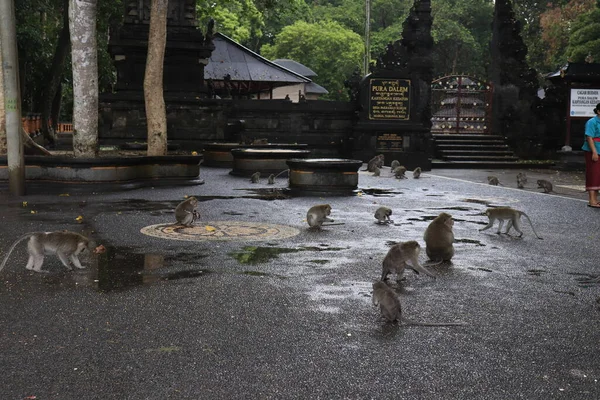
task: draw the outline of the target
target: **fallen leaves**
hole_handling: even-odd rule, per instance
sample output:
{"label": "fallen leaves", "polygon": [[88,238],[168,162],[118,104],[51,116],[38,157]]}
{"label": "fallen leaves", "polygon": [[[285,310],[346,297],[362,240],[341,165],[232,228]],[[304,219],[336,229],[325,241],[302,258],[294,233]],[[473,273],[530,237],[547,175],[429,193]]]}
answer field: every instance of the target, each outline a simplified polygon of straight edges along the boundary
{"label": "fallen leaves", "polygon": [[106,252],[106,248],[102,245],[98,245],[94,250],[93,253],[97,254],[101,254]]}

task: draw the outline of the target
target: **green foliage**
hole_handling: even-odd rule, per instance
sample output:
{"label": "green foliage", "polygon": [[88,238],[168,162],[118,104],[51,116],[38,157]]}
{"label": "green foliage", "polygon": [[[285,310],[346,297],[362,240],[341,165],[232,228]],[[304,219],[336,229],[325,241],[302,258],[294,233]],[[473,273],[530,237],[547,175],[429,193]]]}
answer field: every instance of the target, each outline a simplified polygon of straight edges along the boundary
{"label": "green foliage", "polygon": [[197,16],[200,26],[205,26],[211,18],[215,20],[217,30],[243,45],[250,45],[253,39],[260,38],[263,34],[264,20],[263,15],[258,9],[254,1],[250,0],[223,0],[217,1],[197,0]]}
{"label": "green foliage", "polygon": [[318,76],[314,78],[315,82],[326,88],[330,93],[322,98],[337,100],[347,100],[348,96],[343,86],[344,80],[348,78],[355,69],[361,65],[364,52],[363,42],[360,36],[336,22],[330,21],[323,21],[312,24],[300,21],[283,29],[276,37],[273,45],[264,45],[261,49],[262,55],[268,59],[285,58],[292,59],[302,63],[316,72]]}
{"label": "green foliage", "polygon": [[588,13],[582,15],[573,23],[569,40],[567,51],[567,55],[572,62],[583,62],[589,54],[595,62],[600,62],[600,9],[597,8]]}

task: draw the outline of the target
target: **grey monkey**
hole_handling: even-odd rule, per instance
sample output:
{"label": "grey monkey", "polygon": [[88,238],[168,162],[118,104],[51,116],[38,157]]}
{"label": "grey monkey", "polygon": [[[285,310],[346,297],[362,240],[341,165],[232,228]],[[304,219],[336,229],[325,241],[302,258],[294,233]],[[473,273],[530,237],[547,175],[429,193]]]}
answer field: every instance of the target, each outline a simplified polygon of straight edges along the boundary
{"label": "grey monkey", "polygon": [[175,212],[175,216],[177,223],[186,226],[191,226],[200,216],[196,208],[198,204],[197,198],[192,196],[183,201],[176,207]]}

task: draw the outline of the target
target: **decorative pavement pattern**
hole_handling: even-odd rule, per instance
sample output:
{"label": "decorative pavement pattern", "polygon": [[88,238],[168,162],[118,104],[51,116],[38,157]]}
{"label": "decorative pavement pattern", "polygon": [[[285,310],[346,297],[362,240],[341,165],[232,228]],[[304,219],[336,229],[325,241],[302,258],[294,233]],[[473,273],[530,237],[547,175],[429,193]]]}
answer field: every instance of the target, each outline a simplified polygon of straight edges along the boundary
{"label": "decorative pavement pattern", "polygon": [[230,241],[253,241],[282,239],[295,236],[299,234],[299,230],[295,228],[288,226],[257,222],[233,221],[209,221],[200,225],[186,226],[168,223],[153,225],[142,228],[140,232],[146,235],[165,239],[189,241],[205,241],[209,240]]}

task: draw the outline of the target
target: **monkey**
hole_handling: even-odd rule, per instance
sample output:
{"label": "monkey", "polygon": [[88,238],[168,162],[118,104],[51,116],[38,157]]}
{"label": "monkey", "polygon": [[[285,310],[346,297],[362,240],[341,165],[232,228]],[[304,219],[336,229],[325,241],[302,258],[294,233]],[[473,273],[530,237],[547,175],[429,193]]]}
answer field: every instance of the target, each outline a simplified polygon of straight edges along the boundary
{"label": "monkey", "polygon": [[392,210],[390,208],[381,206],[377,209],[374,215],[374,216],[377,220],[378,225],[379,224],[388,224],[394,222],[389,218],[392,214]]}
{"label": "monkey", "polygon": [[369,161],[367,165],[367,169],[361,170],[362,171],[374,172],[375,168],[380,168],[383,166],[384,162],[384,154],[379,154],[381,155],[377,155],[370,160]]}
{"label": "monkey", "polygon": [[527,182],[527,177],[525,173],[521,172],[519,172],[516,177],[517,181],[517,187],[521,189],[523,189],[525,185]]}
{"label": "monkey", "polygon": [[90,242],[88,238],[78,233],[67,231],[57,231],[55,232],[34,232],[25,234],[16,240],[9,249],[0,267],[0,271],[4,268],[12,252],[18,244],[25,239],[29,239],[27,247],[29,255],[29,259],[25,268],[37,272],[46,272],[41,269],[43,264],[45,254],[56,254],[62,263],[68,270],[72,270],[69,261],[76,267],[80,269],[84,268],[77,256],[84,250],[88,248]]}
{"label": "monkey", "polygon": [[538,188],[538,189],[541,188],[544,190],[544,193],[549,193],[553,192],[553,185],[550,181],[544,180],[540,179],[542,180],[537,180]]}
{"label": "monkey", "polygon": [[420,167],[416,167],[413,171],[413,178],[415,179],[419,179],[422,171]]}
{"label": "monkey", "polygon": [[375,167],[373,172],[373,176],[379,177],[381,173],[381,172],[380,168],[376,167]]}
{"label": "monkey", "polygon": [[373,293],[372,302],[375,306],[379,305],[381,314],[389,323],[402,322],[406,325],[421,326],[460,326],[465,324],[460,322],[444,323],[434,323],[418,322],[410,320],[402,315],[401,303],[398,297],[392,288],[390,288],[384,281],[378,281],[373,284]]}
{"label": "monkey", "polygon": [[255,173],[251,175],[250,180],[251,183],[260,183],[260,172],[255,172]]}
{"label": "monkey", "polygon": [[395,178],[400,179],[406,179],[405,172],[406,174],[406,169],[404,166],[400,166],[393,170],[393,171]]}
{"label": "monkey", "polygon": [[454,222],[450,214],[442,212],[434,219],[432,221],[426,229],[423,237],[426,244],[426,254],[431,260],[444,261],[450,261],[454,254],[454,249],[453,244],[454,240],[453,227]]}
{"label": "monkey", "polygon": [[391,171],[395,171],[393,170],[395,169],[401,165],[399,161],[397,160],[393,160],[391,163],[390,167]]}
{"label": "monkey", "polygon": [[278,173],[277,175],[273,174],[269,175],[267,184],[273,184],[275,183],[275,179],[280,175],[284,173],[289,171],[289,168]]}
{"label": "monkey", "polygon": [[521,211],[508,207],[497,207],[495,208],[488,208],[485,212],[489,219],[489,222],[487,226],[479,230],[480,232],[491,228],[496,220],[499,220],[499,224],[497,234],[501,234],[501,229],[505,220],[508,220],[507,228],[505,233],[507,235],[512,226],[520,234],[519,238],[524,234],[520,229],[520,219],[521,215],[525,216],[529,222],[532,229],[535,235],[538,239],[542,239],[536,232],[528,215]]}
{"label": "monkey", "polygon": [[327,217],[331,212],[331,206],[328,204],[322,204],[320,205],[316,205],[310,208],[307,213],[307,221],[310,228],[322,229],[321,227],[325,221],[334,222],[334,220]]}
{"label": "monkey", "polygon": [[186,226],[191,226],[198,218],[199,220],[200,215],[196,209],[198,202],[197,198],[192,196],[183,201],[176,207],[175,212],[175,216],[177,223]]}
{"label": "monkey", "polygon": [[391,247],[383,261],[382,274],[381,281],[385,281],[388,275],[389,274],[395,272],[399,280],[403,273],[403,272],[407,267],[413,269],[417,274],[421,272],[431,277],[437,276],[419,264],[418,258],[421,250],[419,243],[413,240],[410,241],[402,242]]}
{"label": "monkey", "polygon": [[494,176],[488,176],[487,178],[490,185],[498,186],[500,183],[498,178]]}

